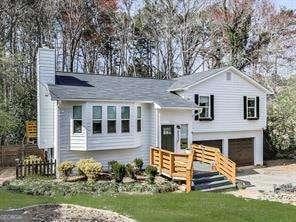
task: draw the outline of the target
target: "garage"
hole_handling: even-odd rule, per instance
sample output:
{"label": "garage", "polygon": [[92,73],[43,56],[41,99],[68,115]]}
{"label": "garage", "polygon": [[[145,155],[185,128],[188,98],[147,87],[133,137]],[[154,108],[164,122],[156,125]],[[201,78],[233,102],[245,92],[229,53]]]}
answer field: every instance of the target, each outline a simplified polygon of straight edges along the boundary
{"label": "garage", "polygon": [[237,165],[238,166],[242,166],[253,165],[254,163],[254,138],[241,138],[237,139],[229,139],[228,142],[228,155],[230,159],[234,161]]}
{"label": "garage", "polygon": [[214,148],[219,148],[222,153],[222,140],[203,140],[201,141],[193,141],[194,144],[200,144],[205,146],[216,147]]}

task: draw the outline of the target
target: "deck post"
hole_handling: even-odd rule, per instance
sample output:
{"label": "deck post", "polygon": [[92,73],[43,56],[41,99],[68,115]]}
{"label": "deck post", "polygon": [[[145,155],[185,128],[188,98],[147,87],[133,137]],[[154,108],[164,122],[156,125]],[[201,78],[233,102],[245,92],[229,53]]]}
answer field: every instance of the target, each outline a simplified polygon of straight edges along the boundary
{"label": "deck post", "polygon": [[174,157],[173,153],[170,153],[170,176],[172,177],[173,176],[174,168]]}
{"label": "deck post", "polygon": [[159,149],[159,173],[161,174],[162,173],[163,161],[163,156],[162,158],[163,154],[161,149]]}
{"label": "deck post", "polygon": [[150,151],[150,165],[152,166],[154,162],[153,159],[153,149],[151,146]]}

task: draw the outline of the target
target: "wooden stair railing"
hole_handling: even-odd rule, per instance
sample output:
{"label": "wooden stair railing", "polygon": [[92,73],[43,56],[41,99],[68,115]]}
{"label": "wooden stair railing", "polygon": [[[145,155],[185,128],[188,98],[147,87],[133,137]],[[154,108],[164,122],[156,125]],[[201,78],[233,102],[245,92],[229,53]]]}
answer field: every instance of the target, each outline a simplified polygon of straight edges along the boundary
{"label": "wooden stair railing", "polygon": [[150,165],[157,167],[160,174],[161,174],[176,180],[185,180],[186,182],[186,192],[190,192],[191,190],[191,186],[193,171],[193,163],[194,155],[192,151],[190,154],[181,154],[172,152],[158,148],[155,147],[151,147],[150,152]]}
{"label": "wooden stair railing", "polygon": [[191,188],[193,173],[193,161],[198,161],[207,163],[212,165],[213,169],[226,177],[230,181],[235,184],[236,178],[236,164],[228,158],[221,153],[219,149],[211,147],[193,144],[191,153],[185,154],[176,153],[165,150],[155,147],[151,147],[150,152],[150,165],[157,167],[160,174],[161,174],[176,180],[182,180],[186,181],[186,192],[190,192]]}
{"label": "wooden stair railing", "polygon": [[236,166],[235,162],[234,162],[222,154],[219,149],[211,147],[200,145],[192,144],[194,145],[191,145],[192,149],[194,152],[194,157],[193,161],[199,161],[211,164],[213,164],[213,170],[215,170],[225,176],[227,179],[233,183],[235,183],[236,179]]}

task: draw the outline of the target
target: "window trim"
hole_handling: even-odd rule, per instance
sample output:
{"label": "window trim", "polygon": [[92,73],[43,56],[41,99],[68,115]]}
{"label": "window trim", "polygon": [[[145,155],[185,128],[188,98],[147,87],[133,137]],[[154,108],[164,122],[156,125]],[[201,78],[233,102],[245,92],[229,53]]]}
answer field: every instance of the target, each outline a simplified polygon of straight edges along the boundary
{"label": "window trim", "polygon": [[[199,114],[199,119],[200,121],[205,120],[211,120],[211,105],[212,107],[211,100],[211,96],[209,95],[198,95],[199,99],[198,97],[198,106],[202,108],[208,108],[208,116],[206,117],[201,117],[199,112],[198,116]],[[200,106],[201,97],[208,97],[208,99],[209,105],[207,106]]]}
{"label": "window trim", "polygon": [[[142,132],[142,107],[141,106],[137,106],[136,109],[136,130],[138,133]],[[140,130],[138,130],[138,121],[140,121]],[[138,108],[140,108],[140,118],[138,115]]]}
{"label": "window trim", "polygon": [[[130,106],[121,106],[121,133],[127,134],[125,133],[130,133],[131,130],[130,127],[131,129],[130,124],[130,117],[131,111],[130,113],[131,109]],[[122,121],[127,121],[128,120],[129,122],[129,124],[128,127],[129,125],[128,132],[123,132]],[[128,119],[124,119],[122,116],[123,114],[122,110],[123,112],[123,108],[125,108],[128,107],[129,113],[129,118]]]}
{"label": "window trim", "polygon": [[[189,149],[189,124],[187,123],[182,123],[184,124],[180,124],[180,150],[187,150]],[[182,126],[186,126],[185,125],[187,126],[187,138],[186,136],[187,142],[187,149],[186,148],[182,148],[181,145],[181,140],[186,138],[182,138],[181,130]]]}
{"label": "window trim", "polygon": [[[92,106],[92,134],[94,135],[98,135],[102,134],[103,130],[103,122],[102,124],[103,120],[103,107],[100,105],[96,105]],[[94,131],[93,127],[94,121],[101,121],[101,132],[99,133],[94,133]],[[100,107],[101,109],[101,117],[100,119],[94,118],[94,107]]]}
{"label": "window trim", "polygon": [[[117,132],[117,118],[116,120],[117,114],[117,107],[113,105],[108,105],[110,106],[107,106],[107,119],[106,117],[107,121],[107,134],[116,134]],[[115,108],[115,119],[109,119],[108,114],[108,107],[116,107]],[[108,122],[110,121],[115,121],[115,132],[109,132]]]}
{"label": "window trim", "polygon": [[[257,119],[257,106],[256,97],[254,96],[247,96],[246,103],[246,118],[249,119]],[[249,114],[248,110],[250,109],[248,108],[253,108],[254,110],[254,116],[250,117]],[[253,99],[254,101],[254,105],[253,107],[249,107],[248,101],[250,100],[248,99]]]}
{"label": "window trim", "polygon": [[[82,128],[83,124],[83,112],[82,107],[83,109],[82,105],[73,105],[72,108],[72,134],[75,135],[79,135],[83,134],[83,126]],[[81,118],[74,118],[74,107],[81,107]],[[74,132],[74,128],[75,126],[74,122],[78,120],[79,121],[81,121],[81,132]]]}

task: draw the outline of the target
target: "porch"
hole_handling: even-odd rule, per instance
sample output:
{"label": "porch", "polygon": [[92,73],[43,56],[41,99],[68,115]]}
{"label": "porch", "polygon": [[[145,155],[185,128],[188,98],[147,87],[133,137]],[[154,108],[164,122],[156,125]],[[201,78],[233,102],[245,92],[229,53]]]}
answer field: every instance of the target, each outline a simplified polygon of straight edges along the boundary
{"label": "porch", "polygon": [[221,153],[219,149],[200,145],[192,144],[191,149],[188,153],[176,153],[159,148],[152,147],[150,151],[150,165],[157,167],[160,174],[170,178],[174,180],[185,181],[186,183],[186,192],[190,192],[193,187],[199,187],[194,183],[205,182],[202,184],[214,184],[219,186],[220,184],[224,186],[227,185],[234,185],[236,180],[236,164]]}

